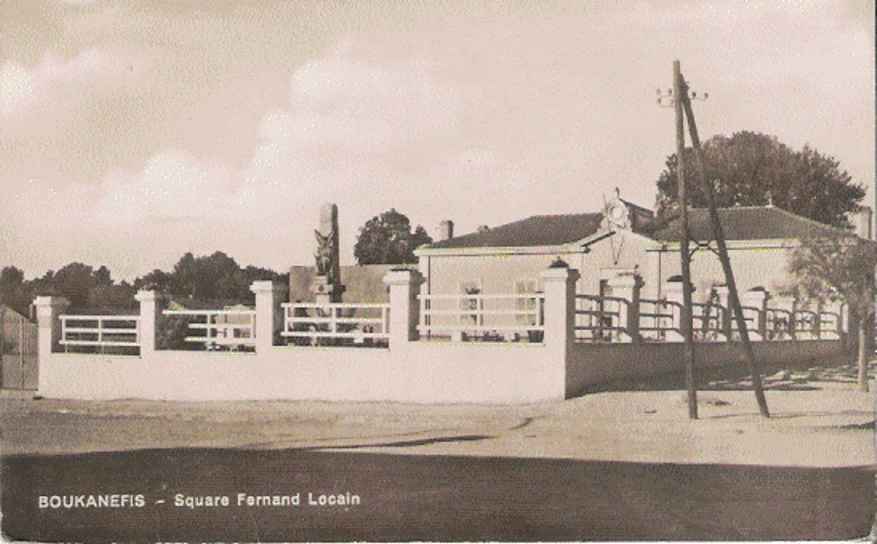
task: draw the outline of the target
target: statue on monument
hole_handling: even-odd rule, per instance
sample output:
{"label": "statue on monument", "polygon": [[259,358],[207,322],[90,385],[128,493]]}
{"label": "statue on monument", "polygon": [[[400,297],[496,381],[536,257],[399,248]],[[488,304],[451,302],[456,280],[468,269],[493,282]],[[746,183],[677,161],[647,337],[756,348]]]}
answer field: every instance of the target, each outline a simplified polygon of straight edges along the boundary
{"label": "statue on monument", "polygon": [[318,301],[323,297],[329,297],[325,301],[340,302],[344,287],[341,283],[340,269],[338,214],[337,205],[329,203],[322,206],[320,210],[320,218],[318,228],[314,230],[317,246],[314,254],[316,274],[312,288]]}
{"label": "statue on monument", "polygon": [[314,255],[317,275],[321,276],[325,276],[328,284],[334,285],[337,279],[334,272],[336,267],[333,258],[335,254],[334,241],[334,231],[324,235],[320,231],[315,229],[314,231],[317,244],[317,249]]}

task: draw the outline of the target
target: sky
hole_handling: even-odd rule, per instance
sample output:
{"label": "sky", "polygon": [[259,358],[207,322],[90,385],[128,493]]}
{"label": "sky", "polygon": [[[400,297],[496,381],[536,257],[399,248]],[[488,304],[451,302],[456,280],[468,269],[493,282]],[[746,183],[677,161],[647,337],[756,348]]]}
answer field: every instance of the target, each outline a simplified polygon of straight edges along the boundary
{"label": "sky", "polygon": [[146,2],[2,0],[0,14],[0,266],[17,265],[29,279],[73,261],[108,266],[116,279],[132,279],[156,268],[170,269],[183,253],[226,252],[240,262],[284,271],[293,264],[311,264],[320,205],[331,201],[339,206],[342,263],[351,263],[358,228],[375,215],[394,207],[435,236],[440,220],[453,219],[458,234],[539,214],[595,212],[618,187],[624,198],[652,208],[657,177],[675,147],[673,111],[656,105],[656,89],[672,86],[672,60],[678,59],[693,90],[710,93],[707,102],[694,102],[701,138],[748,129],[768,133],[795,148],[808,144],[838,159],[855,181],[868,187],[867,204],[875,201],[874,3],[865,0],[805,2],[665,1],[651,2],[365,2]]}

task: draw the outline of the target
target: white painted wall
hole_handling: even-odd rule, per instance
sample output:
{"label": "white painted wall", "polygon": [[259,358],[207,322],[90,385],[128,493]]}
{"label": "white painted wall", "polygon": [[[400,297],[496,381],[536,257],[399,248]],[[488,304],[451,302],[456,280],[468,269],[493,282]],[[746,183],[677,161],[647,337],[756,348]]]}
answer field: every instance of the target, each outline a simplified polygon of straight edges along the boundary
{"label": "white painted wall", "polygon": [[109,356],[55,353],[41,359],[39,393],[45,397],[95,399],[141,398],[171,400],[315,399],[341,401],[392,401],[426,403],[477,402],[486,403],[522,403],[564,398],[564,370],[562,360],[548,361],[545,346],[538,344],[517,345],[462,343],[413,343],[405,349],[381,349],[330,347],[275,347],[263,354],[218,352],[158,351],[149,360],[134,356]]}
{"label": "white painted wall", "polygon": [[[580,394],[586,387],[626,378],[642,378],[682,370],[684,346],[682,343],[652,343],[644,345],[626,344],[575,344],[566,364],[566,393],[568,397]],[[843,351],[841,340],[802,340],[794,341],[752,342],[756,357],[762,364],[799,363],[840,355]],[[732,364],[745,365],[739,343],[699,343],[696,348],[696,359],[698,367],[714,367]]]}

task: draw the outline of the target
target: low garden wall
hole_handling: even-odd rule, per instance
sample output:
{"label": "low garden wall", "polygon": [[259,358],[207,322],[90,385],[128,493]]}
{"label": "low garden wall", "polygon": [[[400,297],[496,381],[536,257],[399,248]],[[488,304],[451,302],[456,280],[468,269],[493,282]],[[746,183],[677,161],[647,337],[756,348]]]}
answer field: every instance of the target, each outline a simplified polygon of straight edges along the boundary
{"label": "low garden wall", "polygon": [[[102,336],[119,335],[118,329],[82,326],[64,329],[63,319],[97,319],[63,315],[65,300],[40,296],[35,303],[39,319],[39,393],[44,396],[89,399],[139,398],[169,400],[245,400],[312,399],[342,401],[387,401],[433,403],[523,403],[563,399],[583,393],[588,387],[627,378],[642,378],[683,369],[683,344],[679,342],[643,343],[578,343],[576,270],[553,268],[543,272],[544,304],[516,312],[538,313],[535,324],[543,334],[531,342],[497,341],[428,340],[420,335],[425,322],[419,318],[419,274],[410,270],[390,270],[383,279],[389,290],[389,305],[381,305],[377,327],[377,332],[360,331],[364,341],[374,337],[372,348],[319,344],[323,336],[357,336],[335,330],[338,322],[348,324],[352,319],[334,316],[318,318],[332,327],[304,333],[314,335],[310,345],[276,346],[278,335],[299,336],[288,328],[297,318],[281,305],[281,289],[270,282],[255,282],[252,287],[257,302],[246,327],[247,335],[231,343],[245,342],[252,352],[161,350],[156,341],[156,327],[160,313],[160,293],[139,291],[140,313],[125,319],[136,324],[125,329],[135,339],[122,342],[126,348],[136,346],[138,355],[106,355],[98,353],[58,353],[68,331],[97,335],[98,340],[72,341],[73,346],[89,344],[101,349],[121,342],[101,340]],[[797,340],[753,341],[756,356],[765,364],[801,361],[842,353],[841,340]],[[706,342],[697,344],[697,358],[701,367],[740,363],[739,345],[733,342]],[[229,327],[233,325],[206,323],[201,327]]]}
{"label": "low garden wall", "polygon": [[145,356],[104,356],[97,354],[54,353],[41,359],[42,365],[39,392],[46,397],[92,399],[142,398],[166,400],[231,400],[308,399],[342,401],[388,401],[434,403],[470,402],[502,403],[531,402],[548,399],[562,399],[564,395],[563,361],[546,361],[544,345],[515,346],[498,344],[459,344],[422,342],[400,349],[374,349],[331,347],[275,347],[263,353],[157,351]]}
{"label": "low garden wall", "polygon": [[[642,378],[684,370],[684,343],[620,344],[594,344],[576,343],[569,353],[566,364],[566,393],[568,397],[580,394],[590,386],[630,378]],[[757,360],[764,365],[800,362],[836,356],[844,352],[842,340],[787,340],[788,341],[752,342]],[[696,364],[700,367],[714,367],[732,364],[745,365],[740,343],[717,342],[711,343],[696,343]]]}

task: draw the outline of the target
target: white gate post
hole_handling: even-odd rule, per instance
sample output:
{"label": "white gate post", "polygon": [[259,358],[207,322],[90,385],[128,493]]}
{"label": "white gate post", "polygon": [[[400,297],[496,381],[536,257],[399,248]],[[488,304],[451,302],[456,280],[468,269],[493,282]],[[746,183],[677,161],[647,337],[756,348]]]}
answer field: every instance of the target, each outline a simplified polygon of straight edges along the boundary
{"label": "white gate post", "polygon": [[256,315],[255,324],[255,348],[257,353],[270,351],[274,344],[274,334],[282,328],[281,298],[279,295],[283,293],[285,289],[282,285],[275,285],[271,280],[253,281],[250,287],[251,292],[255,293],[255,309]]}
{"label": "white gate post", "polygon": [[53,296],[37,296],[34,302],[36,309],[38,321],[38,356],[40,360],[40,367],[44,369],[46,365],[42,358],[48,358],[51,353],[60,340],[61,329],[58,317],[69,306],[69,302],[66,298]]}
{"label": "white gate post", "polygon": [[162,299],[161,294],[153,290],[140,290],[135,294],[135,298],[140,304],[139,338],[140,348],[140,358],[146,358],[152,356],[156,350],[158,321],[160,314],[159,305]]}
{"label": "white gate post", "polygon": [[383,278],[383,283],[389,288],[390,310],[389,328],[390,340],[389,345],[390,349],[401,348],[406,344],[418,338],[419,306],[417,298],[424,278],[418,271],[409,269],[395,269],[387,272]]}
{"label": "white gate post", "polygon": [[575,341],[576,291],[576,282],[581,277],[577,270],[565,266],[548,268],[540,274],[543,281],[545,298],[544,309],[544,334],[543,341],[546,347],[557,354],[565,364]]}

